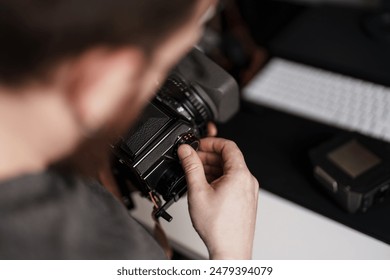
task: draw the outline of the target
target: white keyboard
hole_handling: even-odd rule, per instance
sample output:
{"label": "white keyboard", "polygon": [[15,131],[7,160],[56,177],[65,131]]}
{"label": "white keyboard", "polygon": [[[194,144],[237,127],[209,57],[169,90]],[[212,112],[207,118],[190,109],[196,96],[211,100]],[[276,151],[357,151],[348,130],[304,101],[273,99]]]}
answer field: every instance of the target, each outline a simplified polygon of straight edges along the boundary
{"label": "white keyboard", "polygon": [[270,107],[348,130],[355,131],[377,138],[390,141],[390,88],[331,72],[274,57],[267,65],[252,81],[243,91],[243,98],[247,101]]}

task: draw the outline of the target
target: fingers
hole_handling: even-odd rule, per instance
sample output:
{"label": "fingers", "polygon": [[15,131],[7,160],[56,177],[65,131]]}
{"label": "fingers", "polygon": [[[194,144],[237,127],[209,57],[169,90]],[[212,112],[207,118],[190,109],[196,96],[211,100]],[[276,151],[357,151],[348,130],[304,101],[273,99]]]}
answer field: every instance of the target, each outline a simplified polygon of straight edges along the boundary
{"label": "fingers", "polygon": [[181,145],[178,150],[178,154],[185,172],[187,181],[189,187],[189,191],[196,189],[199,190],[210,189],[210,184],[222,176],[228,174],[229,172],[237,174],[237,172],[246,171],[247,169],[242,153],[234,142],[228,140],[217,138],[207,138],[201,140],[200,148],[198,152],[195,152],[192,148],[187,145]]}
{"label": "fingers", "polygon": [[217,128],[215,124],[211,122],[209,122],[207,128],[209,138],[210,137],[215,137],[217,134]]}
{"label": "fingers", "polygon": [[[200,147],[200,152],[213,153],[219,155],[222,160],[222,163],[225,171],[233,171],[239,169],[247,169],[243,155],[235,143],[229,140],[224,139],[220,138],[206,138],[201,140]],[[211,156],[207,156],[210,157],[206,160],[215,161],[215,158],[211,160]]]}
{"label": "fingers", "polygon": [[214,181],[219,178],[223,175],[223,171],[221,167],[218,167],[206,165],[204,167],[206,178],[210,185],[213,181]]}
{"label": "fingers", "polygon": [[210,184],[217,179],[223,175],[223,169],[222,160],[221,156],[215,153],[201,152],[202,151],[198,152],[198,154],[203,164],[204,169],[207,180]]}
{"label": "fingers", "polygon": [[221,167],[222,165],[222,160],[221,156],[215,153],[199,151],[198,154],[199,157],[204,165],[208,165],[212,166]]}
{"label": "fingers", "polygon": [[201,160],[195,151],[189,145],[183,144],[178,149],[178,155],[185,173],[189,191],[196,190],[204,190],[209,186],[206,178],[204,168]]}
{"label": "fingers", "polygon": [[[234,142],[216,138],[207,138],[201,140],[198,153],[183,144],[179,149],[179,155],[186,173],[189,190],[188,202],[192,222],[195,228],[205,243],[209,250],[211,258],[220,258],[239,259],[250,258],[255,227],[258,186],[257,181],[246,167],[242,153]],[[211,191],[201,193],[197,192],[194,193],[194,189]]]}

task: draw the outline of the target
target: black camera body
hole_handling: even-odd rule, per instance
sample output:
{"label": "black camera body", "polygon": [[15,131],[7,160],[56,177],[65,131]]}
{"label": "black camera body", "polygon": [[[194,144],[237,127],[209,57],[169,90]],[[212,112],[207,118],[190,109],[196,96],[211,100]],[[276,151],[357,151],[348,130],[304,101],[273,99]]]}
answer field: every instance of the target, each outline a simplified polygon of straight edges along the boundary
{"label": "black camera body", "polygon": [[[144,111],[137,124],[115,145],[114,152],[117,162],[116,166],[117,178],[126,178],[146,196],[152,199],[155,204],[155,218],[162,217],[168,221],[173,218],[165,211],[168,207],[186,193],[187,187],[184,173],[177,155],[177,150],[180,144],[189,144],[196,150],[199,146],[200,138],[207,136],[207,125],[210,121],[215,122],[225,122],[239,110],[239,94],[238,85],[232,77],[198,50],[194,49],[177,65],[157,94]],[[165,202],[161,201],[161,196]]]}

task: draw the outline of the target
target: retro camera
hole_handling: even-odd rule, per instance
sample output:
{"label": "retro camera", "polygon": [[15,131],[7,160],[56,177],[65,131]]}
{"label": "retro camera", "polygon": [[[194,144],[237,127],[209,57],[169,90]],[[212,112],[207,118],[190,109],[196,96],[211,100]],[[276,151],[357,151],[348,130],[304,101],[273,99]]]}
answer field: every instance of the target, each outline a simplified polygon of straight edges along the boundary
{"label": "retro camera", "polygon": [[[239,110],[239,92],[237,83],[232,77],[198,50],[194,49],[177,65],[157,94],[144,111],[137,124],[115,145],[114,150],[116,161],[115,168],[118,181],[130,180],[135,187],[140,190],[143,195],[150,198],[155,204],[154,216],[157,218],[161,217],[168,221],[173,219],[166,211],[168,207],[179,199],[187,190],[185,175],[177,156],[177,149],[182,144],[188,144],[197,149],[201,138],[207,136],[207,125],[210,121],[219,123],[225,122]],[[128,190],[120,183],[122,191],[126,197]]]}

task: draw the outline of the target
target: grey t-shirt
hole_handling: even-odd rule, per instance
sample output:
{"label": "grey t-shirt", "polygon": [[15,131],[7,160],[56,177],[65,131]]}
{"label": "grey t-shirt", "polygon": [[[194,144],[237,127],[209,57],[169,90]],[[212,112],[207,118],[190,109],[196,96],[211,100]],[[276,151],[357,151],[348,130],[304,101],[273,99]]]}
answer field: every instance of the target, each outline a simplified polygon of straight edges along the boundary
{"label": "grey t-shirt", "polygon": [[54,171],[47,171],[43,173],[24,176],[0,183],[0,259],[164,259],[165,255],[156,241],[142,226],[129,215],[127,210],[103,187],[94,181],[89,181],[73,176],[66,176]]}

